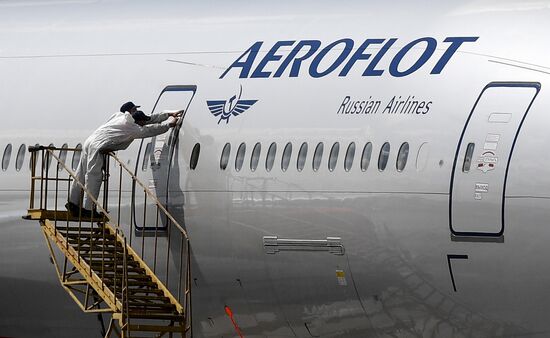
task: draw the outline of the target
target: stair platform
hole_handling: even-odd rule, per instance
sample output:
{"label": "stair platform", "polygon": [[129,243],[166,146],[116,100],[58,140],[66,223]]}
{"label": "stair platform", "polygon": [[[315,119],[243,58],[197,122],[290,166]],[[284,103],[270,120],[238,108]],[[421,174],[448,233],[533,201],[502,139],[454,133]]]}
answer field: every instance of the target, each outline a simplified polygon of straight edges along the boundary
{"label": "stair platform", "polygon": [[26,220],[56,220],[59,222],[64,221],[85,223],[98,222],[105,222],[106,218],[97,219],[96,217],[95,219],[84,217],[80,217],[69,212],[65,210],[56,210],[34,209],[29,209],[26,216],[21,217]]}

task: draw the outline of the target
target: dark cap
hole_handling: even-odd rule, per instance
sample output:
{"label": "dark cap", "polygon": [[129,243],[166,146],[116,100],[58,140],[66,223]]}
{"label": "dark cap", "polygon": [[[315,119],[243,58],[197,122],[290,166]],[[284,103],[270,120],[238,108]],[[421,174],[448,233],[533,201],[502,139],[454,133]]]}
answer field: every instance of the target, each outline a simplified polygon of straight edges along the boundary
{"label": "dark cap", "polygon": [[136,122],[141,121],[148,121],[152,118],[149,116],[148,116],[141,111],[138,111],[134,113],[133,112],[132,116]]}
{"label": "dark cap", "polygon": [[132,102],[125,102],[120,108],[120,112],[129,112],[134,108],[138,108],[141,106],[137,106]]}

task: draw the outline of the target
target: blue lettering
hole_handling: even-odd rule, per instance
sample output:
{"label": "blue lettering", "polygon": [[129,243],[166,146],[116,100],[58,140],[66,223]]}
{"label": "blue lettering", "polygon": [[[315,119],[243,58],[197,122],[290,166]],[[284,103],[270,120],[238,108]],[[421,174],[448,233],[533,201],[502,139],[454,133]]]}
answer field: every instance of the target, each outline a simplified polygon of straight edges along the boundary
{"label": "blue lettering", "polygon": [[[418,70],[421,66],[425,64],[434,52],[437,46],[437,42],[434,38],[428,37],[424,37],[411,42],[405,46],[399,51],[391,62],[389,70],[391,75],[395,77],[402,77],[410,74]],[[418,60],[408,69],[402,72],[398,70],[398,66],[401,61],[406,54],[416,45],[423,42],[427,42],[427,46],[425,50]]]}
{"label": "blue lettering", "polygon": [[[353,40],[347,38],[345,39],[341,39],[334,42],[322,49],[312,62],[309,68],[309,73],[311,77],[317,78],[322,77],[330,73],[336,69],[347,57],[350,53],[352,49],[354,44]],[[319,72],[318,68],[319,64],[329,51],[341,43],[346,44],[342,52],[338,57],[325,71]]]}
{"label": "blue lettering", "polygon": [[[282,63],[273,76],[277,78],[281,76],[288,66],[293,59],[294,59],[289,76],[290,77],[298,77],[299,73],[301,62],[307,59],[313,55],[319,48],[322,43],[318,40],[303,40],[298,43]],[[306,46],[309,46],[309,50],[303,56],[296,58],[296,56],[301,49]]]}
{"label": "blue lettering", "polygon": [[[341,66],[338,76],[346,78],[359,61],[366,61],[362,76],[380,76],[387,71],[394,77],[403,77],[414,73],[426,64],[433,56],[438,46],[438,41],[432,37],[422,37],[407,44],[396,53],[391,60],[387,54],[397,41],[397,38],[379,38],[367,39],[354,51],[354,40],[345,38],[332,42],[323,48],[320,40],[290,40],[276,41],[257,65],[255,69],[253,69],[257,56],[263,46],[264,41],[257,41],[234,61],[223,73],[220,78],[224,78],[231,70],[236,69],[239,73],[239,78],[280,78],[286,73],[291,79],[299,76],[304,61],[312,59],[308,69],[309,76],[316,78],[323,77],[335,71]],[[449,43],[440,56],[429,74],[441,74],[444,69],[458,50],[464,43],[477,41],[480,37],[447,37],[442,42]],[[282,47],[293,47],[289,52],[281,51]],[[377,68],[384,58],[383,65],[390,64],[382,69]],[[417,60],[410,58],[414,55],[420,54]],[[369,48],[379,51],[368,53]],[[416,51],[411,54],[411,49]],[[414,63],[409,66],[410,62]]]}
{"label": "blue lettering", "polygon": [[[255,43],[238,58],[221,76],[220,79],[224,77],[232,68],[241,68],[240,78],[247,78],[250,71],[255,58],[259,51],[264,41],[259,41]],[[248,54],[245,61],[241,63],[241,59]]]}
{"label": "blue lettering", "polygon": [[446,50],[432,70],[430,74],[440,74],[443,69],[446,65],[450,59],[458,49],[464,42],[474,42],[478,40],[478,37],[449,37],[444,40],[444,42],[451,42],[451,44],[447,50]]}
{"label": "blue lettering", "polygon": [[381,59],[395,42],[397,41],[397,38],[390,38],[384,45],[369,64],[365,71],[364,71],[362,75],[365,76],[381,76],[385,70],[381,70],[375,69]]}
{"label": "blue lettering", "polygon": [[276,55],[278,49],[283,46],[289,46],[293,45],[296,41],[278,41],[265,56],[261,61],[253,73],[251,78],[268,78],[271,74],[271,72],[267,71],[264,72],[263,70],[267,63],[273,61],[277,61],[281,59],[283,55]]}
{"label": "blue lettering", "polygon": [[370,53],[364,54],[365,49],[372,44],[380,44],[384,42],[384,39],[367,39],[356,51],[344,67],[339,74],[339,77],[346,76],[354,65],[358,60],[368,60],[371,55]]}

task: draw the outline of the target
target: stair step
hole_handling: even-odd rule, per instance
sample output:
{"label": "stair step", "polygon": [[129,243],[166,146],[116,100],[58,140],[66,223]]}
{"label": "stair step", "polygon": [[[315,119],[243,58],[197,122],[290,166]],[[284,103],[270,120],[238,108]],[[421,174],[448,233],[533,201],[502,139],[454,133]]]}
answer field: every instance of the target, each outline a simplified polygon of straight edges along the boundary
{"label": "stair step", "polygon": [[150,315],[176,315],[179,313],[173,308],[166,307],[164,308],[160,307],[154,308],[156,307],[150,307],[146,308],[142,306],[137,306],[135,307],[129,307],[129,312],[132,313],[142,313]]}
{"label": "stair step", "polygon": [[103,240],[103,239],[114,242],[118,239],[117,238],[116,236],[109,233],[104,233],[100,232],[94,233],[81,233],[79,234],[78,232],[66,234],[62,232],[61,231],[62,234],[72,240],[74,239],[83,238],[87,239],[89,242],[90,238],[91,238],[95,240]]}
{"label": "stair step", "polygon": [[133,300],[145,300],[145,301],[149,300],[154,301],[159,301],[168,302],[171,300],[167,297],[163,296],[143,296],[131,295],[133,296],[128,296]]}
{"label": "stair step", "polygon": [[105,238],[103,238],[103,234],[99,233],[95,234],[84,233],[78,234],[79,233],[68,234],[61,232],[62,236],[63,236],[70,242],[76,242],[80,239],[81,242],[90,242],[90,239],[94,243],[107,243],[113,245],[117,242],[117,245],[122,246],[122,244],[118,243],[118,239],[110,237],[114,235],[109,235],[105,234]]}
{"label": "stair step", "polygon": [[128,303],[128,304],[131,310],[134,309],[151,308],[155,308],[162,309],[175,310],[175,305],[170,303],[156,303],[158,304],[150,303],[129,302]]}
{"label": "stair step", "polygon": [[[74,234],[78,234],[79,230],[82,234],[93,232],[95,233],[97,232],[101,233],[104,229],[101,227],[94,226],[93,228],[89,227],[70,227],[72,226],[67,227],[59,225],[58,225],[56,229],[59,232],[66,234],[68,229],[69,235]],[[105,232],[108,233],[108,231]]]}
{"label": "stair step", "polygon": [[150,294],[164,295],[164,293],[162,290],[158,289],[135,289],[129,288],[128,291],[128,293],[132,295],[128,297],[134,297],[135,294],[139,294],[143,293]]}
{"label": "stair step", "polygon": [[85,249],[90,250],[90,247],[94,251],[100,251],[98,252],[108,251],[112,251],[116,250],[122,252],[124,248],[120,245],[117,245],[113,242],[105,242],[94,240],[91,243],[88,239],[82,240],[75,239],[71,239],[67,242],[72,246],[76,248],[80,244],[81,249]]}
{"label": "stair step", "polygon": [[[104,271],[107,272],[111,272],[111,273],[115,271],[115,268],[111,265],[104,265],[104,266],[96,264],[91,264],[92,269],[96,271],[101,271],[103,266]],[[145,274],[146,270],[142,268],[138,268],[128,267],[127,270],[128,273]],[[116,271],[117,274],[123,273],[124,270],[123,270],[122,266],[117,266]]]}
{"label": "stair step", "polygon": [[[128,279],[139,280],[143,280],[152,281],[152,279],[150,276],[146,275],[130,275],[129,273],[128,278]],[[106,280],[110,280],[114,278],[114,275],[112,274],[107,274],[107,273],[103,275],[103,278]],[[121,275],[117,275],[117,279],[121,278],[122,277],[122,273]]]}
{"label": "stair step", "polygon": [[[91,258],[101,258],[99,259],[93,259],[88,263],[93,264],[115,265],[115,260],[113,254],[109,254],[109,257],[104,257],[109,259],[102,259],[102,253],[93,253],[94,256]],[[133,257],[131,255],[127,255],[127,263],[128,265],[141,267],[139,262],[135,261]],[[116,265],[118,266],[122,264],[121,258],[123,258],[123,254],[117,254]],[[90,257],[85,257],[88,258]]]}
{"label": "stair step", "polygon": [[[92,259],[94,258],[104,258],[102,257],[109,258],[113,258],[112,262],[114,262],[114,255],[115,254],[106,252],[103,254],[102,252],[96,253],[98,252],[92,252],[90,256],[90,252],[84,253],[81,252],[81,254],[84,258],[88,259],[91,255]],[[117,253],[116,257],[117,259],[117,264],[119,259],[121,262],[124,255],[121,253]],[[132,257],[128,255],[127,259],[130,260],[130,257]]]}
{"label": "stair step", "polygon": [[185,331],[185,326],[165,326],[157,325],[135,324],[131,324],[129,327],[131,332],[132,331],[151,332],[179,332],[184,333]]}
{"label": "stair step", "polygon": [[184,321],[184,315],[178,314],[164,314],[148,312],[136,312],[130,311],[129,314],[130,318],[143,319],[154,319],[167,320],[180,321]]}
{"label": "stair step", "polygon": [[[146,286],[157,287],[159,286],[155,283],[150,281],[128,281],[128,286]],[[113,284],[113,281],[109,279],[104,279],[105,284]],[[121,282],[118,278],[117,281],[117,285],[121,283]]]}

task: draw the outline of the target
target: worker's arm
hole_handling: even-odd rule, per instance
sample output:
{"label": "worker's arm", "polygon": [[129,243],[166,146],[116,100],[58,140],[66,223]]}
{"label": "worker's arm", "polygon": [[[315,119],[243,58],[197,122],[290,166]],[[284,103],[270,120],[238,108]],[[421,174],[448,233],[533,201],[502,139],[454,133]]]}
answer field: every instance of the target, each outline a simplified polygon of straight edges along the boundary
{"label": "worker's arm", "polygon": [[147,125],[151,124],[160,123],[166,120],[170,117],[178,117],[182,115],[184,110],[165,110],[161,112],[160,113],[151,115],[151,119],[146,123]]}
{"label": "worker's arm", "polygon": [[135,133],[135,138],[146,138],[162,134],[168,131],[172,127],[174,127],[177,123],[177,118],[173,118],[169,116],[171,118],[166,120],[161,123],[150,124],[142,126],[138,128]]}

